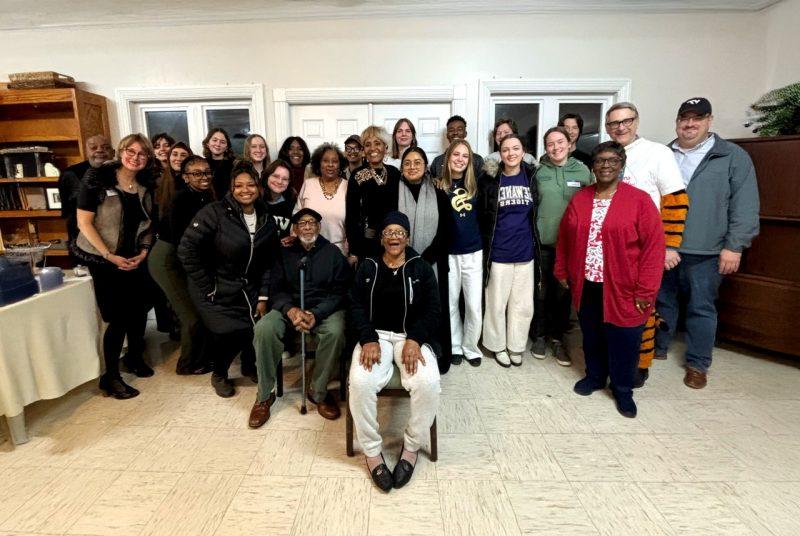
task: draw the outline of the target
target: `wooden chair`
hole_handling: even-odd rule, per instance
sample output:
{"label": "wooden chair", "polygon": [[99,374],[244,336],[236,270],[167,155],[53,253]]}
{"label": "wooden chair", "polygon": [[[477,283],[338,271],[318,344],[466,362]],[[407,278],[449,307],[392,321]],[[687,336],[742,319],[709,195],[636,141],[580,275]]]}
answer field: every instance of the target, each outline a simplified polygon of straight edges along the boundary
{"label": "wooden chair", "polygon": [[[392,376],[387,386],[378,393],[378,397],[394,397],[409,398],[409,393],[402,386],[400,379],[400,370],[394,363]],[[346,452],[349,457],[354,456],[353,442],[354,434],[354,428],[352,415],[349,408],[349,404],[346,400]],[[437,424],[435,417],[430,429],[430,460],[435,463],[438,459],[438,447]],[[349,380],[347,385],[349,393]]]}

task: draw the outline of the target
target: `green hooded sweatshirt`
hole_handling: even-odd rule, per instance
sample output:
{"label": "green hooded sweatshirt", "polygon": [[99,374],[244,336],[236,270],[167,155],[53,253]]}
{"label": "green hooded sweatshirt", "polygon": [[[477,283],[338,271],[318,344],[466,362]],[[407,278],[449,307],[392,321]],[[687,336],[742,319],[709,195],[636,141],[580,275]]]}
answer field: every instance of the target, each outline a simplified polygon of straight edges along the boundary
{"label": "green hooded sweatshirt", "polygon": [[541,161],[536,174],[539,196],[538,214],[537,223],[541,244],[547,246],[555,246],[557,239],[558,229],[563,214],[573,195],[583,187],[591,184],[592,180],[590,170],[581,162],[573,157],[569,157],[563,166],[556,166],[545,156]]}

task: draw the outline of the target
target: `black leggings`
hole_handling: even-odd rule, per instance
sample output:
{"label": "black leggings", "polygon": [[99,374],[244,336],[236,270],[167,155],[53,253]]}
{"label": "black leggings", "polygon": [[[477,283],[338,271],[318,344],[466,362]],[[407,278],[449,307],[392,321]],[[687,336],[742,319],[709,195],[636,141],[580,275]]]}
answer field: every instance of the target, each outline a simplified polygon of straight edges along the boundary
{"label": "black leggings", "polygon": [[210,342],[211,348],[210,352],[213,362],[213,371],[215,375],[227,378],[230,366],[237,354],[241,353],[242,373],[246,375],[254,373],[256,369],[255,364],[255,350],[253,344],[254,333],[253,327],[226,333],[212,333]]}
{"label": "black leggings", "polygon": [[107,377],[120,378],[119,359],[126,334],[128,339],[128,354],[137,358],[142,357],[144,352],[144,335],[148,311],[151,307],[152,283],[144,263],[134,271],[122,271],[111,263],[100,265],[90,265],[89,269],[92,276],[96,298],[103,320],[109,323],[103,338],[104,359]]}

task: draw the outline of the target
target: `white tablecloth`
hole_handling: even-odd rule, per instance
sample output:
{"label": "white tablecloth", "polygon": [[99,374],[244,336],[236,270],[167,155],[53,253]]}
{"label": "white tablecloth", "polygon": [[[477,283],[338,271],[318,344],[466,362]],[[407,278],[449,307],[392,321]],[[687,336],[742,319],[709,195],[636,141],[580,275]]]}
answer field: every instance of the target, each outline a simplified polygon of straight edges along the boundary
{"label": "white tablecloth", "polygon": [[12,417],[21,414],[25,406],[39,400],[61,397],[72,389],[100,375],[101,363],[98,349],[100,321],[90,277],[70,279],[62,286],[19,302],[0,308],[0,416]]}

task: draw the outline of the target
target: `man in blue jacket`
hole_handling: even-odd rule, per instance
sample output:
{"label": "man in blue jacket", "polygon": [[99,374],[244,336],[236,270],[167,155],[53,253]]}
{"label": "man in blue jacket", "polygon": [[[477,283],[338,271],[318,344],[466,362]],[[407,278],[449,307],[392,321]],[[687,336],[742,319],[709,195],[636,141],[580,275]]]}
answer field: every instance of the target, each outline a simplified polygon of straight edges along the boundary
{"label": "man in blue jacket", "polygon": [[687,336],[685,385],[697,389],[705,387],[712,357],[717,325],[716,299],[723,276],[738,271],[743,249],[749,246],[759,231],[759,198],[754,167],[748,154],[738,146],[709,131],[713,118],[710,102],[704,98],[693,98],[681,103],[676,120],[676,138],[670,145],[682,174],[690,202],[677,267],[665,272],[657,302],[657,309],[669,327],[669,331],[656,333],[656,358],[665,358],[677,322],[679,295],[687,298],[686,323]]}

